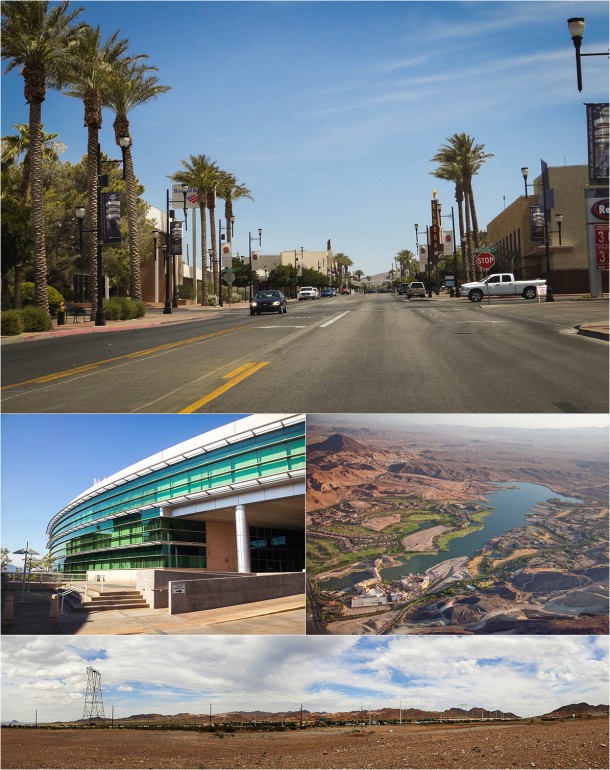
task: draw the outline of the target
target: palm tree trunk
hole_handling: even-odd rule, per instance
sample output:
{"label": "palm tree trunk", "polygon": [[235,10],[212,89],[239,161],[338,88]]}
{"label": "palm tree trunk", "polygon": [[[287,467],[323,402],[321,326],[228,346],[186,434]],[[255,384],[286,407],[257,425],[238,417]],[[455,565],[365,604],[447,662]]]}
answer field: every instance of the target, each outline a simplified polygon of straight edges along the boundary
{"label": "palm tree trunk", "polygon": [[87,152],[87,180],[89,208],[88,213],[88,229],[91,235],[89,242],[89,263],[91,294],[91,320],[95,320],[98,298],[97,242],[101,234],[97,232],[98,222],[98,143],[98,128],[89,125],[88,129]]}
{"label": "palm tree trunk", "polygon": [[208,306],[208,292],[207,273],[208,269],[207,250],[207,233],[206,210],[205,194],[200,189],[198,192],[200,207],[201,235],[201,253],[202,275],[202,287],[201,306]]}
{"label": "palm tree trunk", "polygon": [[32,222],[34,233],[34,266],[35,304],[46,311],[50,316],[47,287],[47,266],[45,240],[43,203],[44,205],[42,163],[42,145],[41,100],[31,100],[29,110],[30,152],[31,173],[30,180],[32,211]]}
{"label": "palm tree trunk", "polygon": [[137,205],[137,197],[135,185],[131,148],[129,145],[125,151],[125,180],[127,203],[128,227],[130,258],[130,296],[135,300],[142,300],[141,272],[140,257],[140,242],[138,226]]}

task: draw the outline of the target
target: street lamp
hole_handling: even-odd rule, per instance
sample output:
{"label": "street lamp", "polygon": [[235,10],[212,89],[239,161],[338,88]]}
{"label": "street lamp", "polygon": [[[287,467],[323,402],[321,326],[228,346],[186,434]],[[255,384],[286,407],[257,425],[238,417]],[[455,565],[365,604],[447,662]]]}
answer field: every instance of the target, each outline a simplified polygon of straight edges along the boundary
{"label": "street lamp", "polygon": [[577,77],[577,83],[578,91],[581,92],[583,86],[582,81],[581,56],[608,56],[608,52],[585,53],[581,53],[581,46],[584,35],[585,21],[584,17],[574,17],[567,20],[569,33],[572,39],[575,48]]}
{"label": "street lamp", "polygon": [[[219,286],[219,306],[223,307],[222,292],[222,263],[221,242],[226,239],[224,234],[223,236],[223,231],[228,233],[227,227],[222,225],[222,219],[219,217],[218,240],[218,264]],[[228,240],[230,244],[233,238],[235,217],[233,214],[230,219],[230,236]],[[230,293],[230,286],[229,291]]]}
{"label": "street lamp", "polygon": [[126,151],[129,146],[131,146],[132,142],[131,138],[128,136],[120,136],[119,139],[119,145],[121,149],[122,154],[123,170],[123,182],[126,178],[126,170],[125,165]]}
{"label": "street lamp", "polygon": [[165,300],[163,314],[171,314],[172,312],[170,297],[169,272],[169,262],[168,247],[165,243],[162,248],[164,264],[165,280]]}
{"label": "street lamp", "polygon": [[561,246],[562,244],[561,231],[563,219],[563,215],[559,213],[557,214],[556,215],[556,222],[558,227],[559,245]]}
{"label": "street lamp", "polygon": [[158,240],[160,233],[157,229],[153,229],[152,233],[153,241],[154,272],[154,284],[155,288],[154,291],[155,303],[159,302],[158,301],[158,279],[157,256],[157,252]]}
{"label": "street lamp", "polygon": [[20,555],[23,554],[24,556],[23,576],[22,581],[22,594],[21,603],[24,603],[25,599],[26,574],[28,562],[28,554],[33,555],[39,555],[39,553],[33,549],[29,548],[29,542],[26,542],[26,547],[15,551],[12,553]]}
{"label": "street lamp", "polygon": [[525,192],[525,196],[527,199],[528,195],[527,188],[528,188],[527,181],[529,171],[529,167],[522,167],[521,170],[522,175],[524,180]]}
{"label": "street lamp", "polygon": [[262,240],[262,228],[258,228],[258,238],[252,236],[250,231],[249,234],[249,264],[250,272],[249,295],[249,300],[252,301],[253,295],[253,289],[252,266],[252,241],[258,241],[260,247]]}

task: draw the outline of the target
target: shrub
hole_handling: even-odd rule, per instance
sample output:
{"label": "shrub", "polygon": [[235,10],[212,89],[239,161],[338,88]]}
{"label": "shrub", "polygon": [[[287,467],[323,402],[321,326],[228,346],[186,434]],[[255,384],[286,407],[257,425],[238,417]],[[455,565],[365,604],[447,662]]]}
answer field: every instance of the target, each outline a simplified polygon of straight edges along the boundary
{"label": "shrub", "polygon": [[193,287],[191,284],[181,284],[178,288],[180,298],[190,300],[194,299],[194,295],[195,295]]}
{"label": "shrub", "polygon": [[1,312],[1,336],[13,336],[21,334],[23,331],[23,325],[20,311],[16,310],[7,310]]}
{"label": "shrub", "polygon": [[218,297],[214,294],[209,294],[208,297],[208,305],[213,306],[219,305],[218,304]]}
{"label": "shrub", "polygon": [[104,317],[108,320],[128,320],[134,318],[144,317],[146,313],[146,306],[144,302],[139,300],[135,300],[125,297],[114,297],[104,301],[103,307],[104,309]]}
{"label": "shrub", "polygon": [[47,331],[52,328],[51,319],[44,309],[33,306],[26,306],[19,311],[20,313],[24,332],[32,332]]}
{"label": "shrub", "polygon": [[134,313],[133,318],[140,318],[146,316],[146,304],[141,300],[132,300],[133,305],[134,309]]}
{"label": "shrub", "polygon": [[120,320],[121,316],[121,307],[120,298],[111,298],[103,301],[103,305],[104,317],[107,320]]}
{"label": "shrub", "polygon": [[[35,303],[35,286],[33,282],[23,282],[21,289],[21,298],[23,306],[33,306]],[[47,286],[47,292],[49,304],[49,307],[51,315],[55,315],[60,304],[64,299],[62,295],[58,290],[51,286]]]}

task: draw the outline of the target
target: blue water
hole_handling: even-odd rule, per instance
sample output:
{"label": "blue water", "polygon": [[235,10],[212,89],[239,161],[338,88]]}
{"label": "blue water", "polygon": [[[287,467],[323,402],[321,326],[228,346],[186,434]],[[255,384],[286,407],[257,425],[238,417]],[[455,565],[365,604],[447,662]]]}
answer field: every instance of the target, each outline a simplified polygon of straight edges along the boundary
{"label": "blue water", "polygon": [[[527,524],[526,514],[534,506],[551,498],[556,498],[563,502],[581,502],[577,499],[565,497],[543,486],[529,483],[514,482],[507,486],[499,486],[498,491],[487,495],[484,505],[493,508],[492,512],[483,519],[482,528],[463,537],[457,537],[448,542],[447,549],[434,554],[416,555],[402,561],[400,565],[380,570],[382,578],[389,581],[398,579],[403,575],[420,573],[446,560],[463,556],[472,557],[492,538],[503,534],[512,529],[523,527]],[[372,576],[367,572],[357,572],[320,583],[321,588],[333,590],[347,587]]]}

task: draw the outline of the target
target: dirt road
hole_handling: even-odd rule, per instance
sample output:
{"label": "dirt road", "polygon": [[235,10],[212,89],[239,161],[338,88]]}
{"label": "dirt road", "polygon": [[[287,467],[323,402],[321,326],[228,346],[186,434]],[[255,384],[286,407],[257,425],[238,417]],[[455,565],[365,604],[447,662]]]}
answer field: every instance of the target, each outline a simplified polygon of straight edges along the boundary
{"label": "dirt road", "polygon": [[530,723],[478,723],[467,725],[419,725],[350,727],[300,730],[275,733],[242,732],[213,734],[192,732],[121,729],[92,730],[2,729],[2,768],[234,768],[460,768],[524,768],[528,770],[571,768],[608,768],[608,720],[604,718]]}

